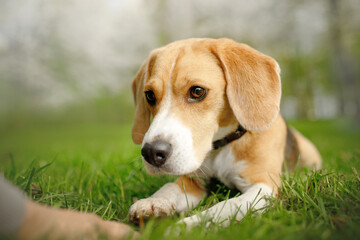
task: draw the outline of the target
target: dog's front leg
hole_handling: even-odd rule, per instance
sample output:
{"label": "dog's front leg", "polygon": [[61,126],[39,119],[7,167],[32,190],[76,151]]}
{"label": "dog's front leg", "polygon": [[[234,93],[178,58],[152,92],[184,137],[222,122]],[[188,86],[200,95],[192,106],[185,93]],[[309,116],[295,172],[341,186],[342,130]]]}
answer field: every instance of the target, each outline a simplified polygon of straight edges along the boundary
{"label": "dog's front leg", "polygon": [[190,228],[197,225],[202,221],[207,221],[221,224],[223,226],[228,226],[233,218],[239,221],[245,216],[249,209],[257,210],[261,209],[267,205],[267,200],[263,197],[268,196],[273,196],[273,189],[267,185],[262,183],[258,183],[253,185],[244,192],[241,196],[224,201],[217,204],[207,210],[200,213],[200,214],[185,218],[179,222],[181,223],[185,223],[189,229]]}
{"label": "dog's front leg", "polygon": [[130,208],[129,213],[129,217],[132,222],[138,223],[140,216],[166,216],[171,215],[176,212],[182,212],[187,211],[196,207],[201,200],[205,195],[207,193],[201,180],[192,178],[185,176],[180,176],[175,182],[166,184],[156,192],[150,197],[145,199],[142,199],[134,203]]}

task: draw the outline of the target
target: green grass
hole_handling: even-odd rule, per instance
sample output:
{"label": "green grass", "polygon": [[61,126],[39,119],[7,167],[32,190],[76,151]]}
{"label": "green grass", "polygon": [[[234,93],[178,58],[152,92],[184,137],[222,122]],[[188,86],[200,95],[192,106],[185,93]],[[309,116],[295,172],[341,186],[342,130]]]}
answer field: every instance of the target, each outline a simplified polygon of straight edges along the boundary
{"label": "green grass", "polygon": [[[0,170],[11,181],[20,187],[32,198],[41,203],[57,207],[67,208],[96,213],[104,219],[128,223],[127,212],[135,198],[140,199],[149,196],[165,183],[175,178],[170,176],[150,176],[146,174],[140,159],[140,148],[131,142],[130,124],[98,123],[69,123],[65,124],[21,124],[0,128]],[[318,147],[323,157],[323,171],[298,171],[293,174],[283,174],[283,185],[278,198],[270,200],[271,204],[262,215],[252,211],[239,223],[233,223],[227,228],[212,226],[208,229],[198,227],[188,233],[181,227],[181,233],[168,232],[168,226],[174,225],[181,216],[158,220],[150,219],[143,230],[142,239],[172,239],[176,238],[189,239],[357,239],[360,235],[360,159],[360,129],[355,127],[347,121],[318,121],[316,122],[294,122],[290,123],[312,140]],[[218,183],[213,183],[208,196],[193,213],[207,208],[217,202],[238,194],[235,190],[228,189]]]}

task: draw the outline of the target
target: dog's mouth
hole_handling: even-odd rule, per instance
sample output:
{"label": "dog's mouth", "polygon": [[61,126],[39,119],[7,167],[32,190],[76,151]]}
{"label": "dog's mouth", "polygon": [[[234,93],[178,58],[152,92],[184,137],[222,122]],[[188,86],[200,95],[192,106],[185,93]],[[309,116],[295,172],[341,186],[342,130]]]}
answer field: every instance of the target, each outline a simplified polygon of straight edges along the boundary
{"label": "dog's mouth", "polygon": [[[247,132],[239,124],[237,129],[236,126],[232,125],[219,134],[213,136],[206,146],[207,147],[202,146],[203,151],[196,152],[196,150],[193,146],[191,141],[174,141],[175,137],[168,139],[167,141],[162,138],[153,138],[152,141],[144,142],[141,153],[144,164],[148,173],[151,174],[180,175],[186,175],[197,171],[205,161],[213,150],[217,150],[225,146],[231,142],[242,137]],[[192,139],[190,136],[188,139]]]}
{"label": "dog's mouth", "polygon": [[162,175],[185,175],[189,174],[198,170],[201,165],[201,162],[197,161],[190,161],[192,162],[187,161],[183,161],[183,162],[171,159],[170,158],[167,162],[160,166],[155,166],[151,164],[149,164],[143,157],[143,162],[148,173],[148,174],[155,175],[159,174]]}
{"label": "dog's mouth", "polygon": [[174,134],[173,137],[164,138],[156,137],[152,137],[150,141],[146,141],[143,143],[141,153],[144,164],[148,173],[151,174],[182,175],[186,175],[195,171],[199,168],[202,162],[196,155],[192,142],[192,138],[191,135],[182,138]]}

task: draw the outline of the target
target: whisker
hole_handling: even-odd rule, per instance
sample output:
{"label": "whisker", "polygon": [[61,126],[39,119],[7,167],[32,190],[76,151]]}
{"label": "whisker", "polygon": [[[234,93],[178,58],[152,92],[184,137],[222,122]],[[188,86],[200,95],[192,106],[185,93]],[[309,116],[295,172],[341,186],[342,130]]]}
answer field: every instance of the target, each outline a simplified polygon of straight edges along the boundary
{"label": "whisker", "polygon": [[205,177],[207,175],[202,168],[201,166],[199,169],[204,175]]}
{"label": "whisker", "polygon": [[196,178],[200,178],[198,174],[195,172],[194,173],[196,177]]}
{"label": "whisker", "polygon": [[203,165],[199,168],[206,168],[204,170],[210,173],[212,172],[210,168],[208,166],[204,165]]}

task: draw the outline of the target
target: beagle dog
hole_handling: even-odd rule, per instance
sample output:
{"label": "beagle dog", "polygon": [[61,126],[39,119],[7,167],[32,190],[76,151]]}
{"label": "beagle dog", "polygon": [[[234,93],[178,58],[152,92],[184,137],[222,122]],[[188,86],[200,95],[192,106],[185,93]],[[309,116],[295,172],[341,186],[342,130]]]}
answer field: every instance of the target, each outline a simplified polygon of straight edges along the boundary
{"label": "beagle dog", "polygon": [[162,216],[187,211],[196,207],[206,194],[205,182],[212,177],[216,177],[227,186],[241,191],[241,195],[219,203],[201,213],[181,220],[190,227],[208,219],[226,226],[233,220],[241,220],[249,209],[263,209],[267,204],[266,196],[275,197],[281,184],[280,177],[285,160],[288,169],[294,169],[295,165],[313,167],[317,169],[321,168],[321,157],[314,145],[297,131],[287,126],[279,111],[281,92],[280,67],[274,59],[259,52],[245,44],[241,44],[229,39],[188,39],[175,42],[153,51],[141,67],[133,81],[132,86],[136,105],[132,136],[134,143],[143,145],[141,151],[143,162],[149,174],[160,174],[181,175],[175,182],[166,184],[151,196],[133,203],[129,211],[130,220],[136,223],[143,216],[151,215]]}

